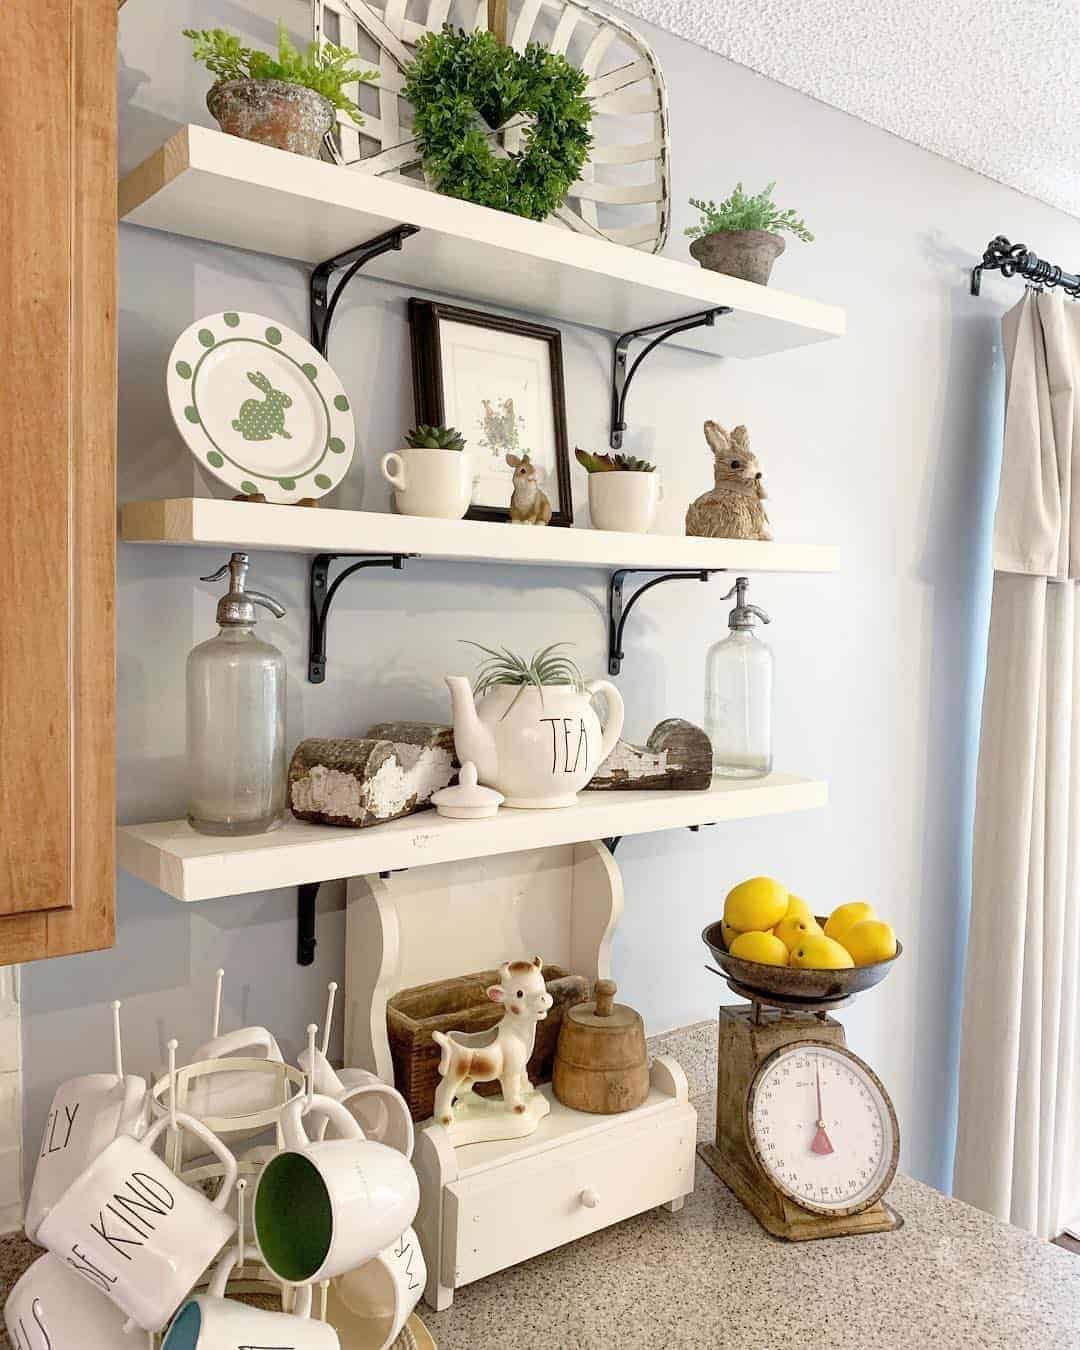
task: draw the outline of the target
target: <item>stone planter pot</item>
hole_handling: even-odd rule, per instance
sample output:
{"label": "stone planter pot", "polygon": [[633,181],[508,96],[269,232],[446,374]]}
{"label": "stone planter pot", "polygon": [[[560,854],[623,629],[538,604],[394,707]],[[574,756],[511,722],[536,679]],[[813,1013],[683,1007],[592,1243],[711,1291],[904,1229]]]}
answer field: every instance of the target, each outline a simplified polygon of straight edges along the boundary
{"label": "stone planter pot", "polygon": [[212,87],[206,98],[207,107],[224,132],[277,148],[314,158],[319,157],[324,137],[334,124],[335,116],[333,105],[319,93],[301,86],[277,80],[249,80],[219,81]]}
{"label": "stone planter pot", "polygon": [[690,244],[690,253],[704,268],[733,276],[762,285],[768,284],[773,264],[785,248],[785,239],[779,234],[762,230],[719,231],[696,239]]}

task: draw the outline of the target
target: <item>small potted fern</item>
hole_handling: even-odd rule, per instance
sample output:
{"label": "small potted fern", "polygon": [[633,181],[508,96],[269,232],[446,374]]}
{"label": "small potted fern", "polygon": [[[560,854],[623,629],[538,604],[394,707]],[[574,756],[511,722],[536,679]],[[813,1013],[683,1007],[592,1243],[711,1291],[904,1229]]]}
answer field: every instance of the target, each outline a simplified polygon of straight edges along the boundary
{"label": "small potted fern", "polygon": [[577,447],[575,454],[578,461],[587,472],[590,516],[593,527],[602,530],[648,533],[654,524],[659,503],[663,500],[662,486],[655,465],[626,454],[593,454]]}
{"label": "small potted fern", "polygon": [[420,425],[407,433],[405,446],[382,457],[381,472],[393,488],[396,508],[402,514],[461,520],[469,508],[472,492],[472,473],[469,457],[464,453],[466,440],[454,427]]}
{"label": "small potted fern", "polygon": [[378,77],[374,70],[356,71],[353,67],[360,55],[332,43],[310,44],[304,53],[296,48],[279,19],[277,56],[245,47],[235,35],[222,28],[207,30],[184,29],[183,34],[193,42],[193,57],[217,77],[206,98],[207,106],[223,132],[310,157],[319,157],[324,139],[334,125],[337,111],[345,112],[357,127],[365,121],[354,99],[345,93],[345,86],[369,83]]}
{"label": "small potted fern", "polygon": [[729,197],[718,206],[712,200],[690,199],[690,204],[700,212],[699,222],[684,231],[693,240],[689,251],[702,267],[763,285],[768,284],[773,264],[785,247],[784,230],[807,243],[814,240],[804,221],[791,209],[779,209],[771,199],[775,182],[770,183],[755,196],[747,196],[740,181]]}

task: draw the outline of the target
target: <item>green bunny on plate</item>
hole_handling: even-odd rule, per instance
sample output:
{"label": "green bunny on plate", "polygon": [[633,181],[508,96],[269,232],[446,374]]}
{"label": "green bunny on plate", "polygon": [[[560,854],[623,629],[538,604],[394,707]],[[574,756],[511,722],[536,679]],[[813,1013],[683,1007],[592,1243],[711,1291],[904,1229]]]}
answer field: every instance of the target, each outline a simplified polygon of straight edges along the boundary
{"label": "green bunny on plate", "polygon": [[266,441],[277,435],[290,440],[292,434],[285,429],[285,417],[284,410],[292,405],[291,397],[273,387],[269,379],[262,372],[248,372],[247,379],[266,396],[263,401],[250,397],[243,402],[237,419],[232,420],[232,427],[248,441]]}

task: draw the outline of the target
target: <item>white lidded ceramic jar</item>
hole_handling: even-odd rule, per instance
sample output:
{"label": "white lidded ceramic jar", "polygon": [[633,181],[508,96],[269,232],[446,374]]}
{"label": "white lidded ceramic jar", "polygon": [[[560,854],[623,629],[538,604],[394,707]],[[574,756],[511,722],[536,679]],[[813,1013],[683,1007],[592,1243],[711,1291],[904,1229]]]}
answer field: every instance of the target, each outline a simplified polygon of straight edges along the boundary
{"label": "white lidded ceramic jar", "polygon": [[601,530],[646,533],[652,529],[663,494],[659,473],[655,471],[636,471],[597,472],[588,474],[588,489],[590,516],[593,528]]}
{"label": "white lidded ceramic jar", "polygon": [[[624,706],[618,690],[607,680],[592,681],[580,690],[571,685],[521,686],[497,686],[474,702],[470,680],[463,676],[450,676],[446,680],[452,699],[455,743],[459,760],[474,762],[480,781],[504,794],[506,807],[545,808],[572,806],[616,744],[623,728]],[[603,729],[591,703],[592,695],[603,692],[608,702],[607,724]]]}
{"label": "white lidded ceramic jar", "polygon": [[396,509],[400,514],[461,520],[469,509],[472,492],[472,472],[470,460],[463,451],[436,447],[408,447],[384,455],[380,466],[383,476],[393,486]]}

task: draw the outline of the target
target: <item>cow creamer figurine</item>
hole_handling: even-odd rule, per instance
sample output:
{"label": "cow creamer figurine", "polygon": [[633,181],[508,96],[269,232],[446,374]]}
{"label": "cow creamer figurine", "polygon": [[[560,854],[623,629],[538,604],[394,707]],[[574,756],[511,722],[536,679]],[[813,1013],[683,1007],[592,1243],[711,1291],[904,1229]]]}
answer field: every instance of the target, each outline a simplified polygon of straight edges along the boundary
{"label": "cow creamer figurine", "polygon": [[715,422],[705,421],[704,433],[714,457],[714,488],[697,498],[688,508],[685,520],[686,535],[718,538],[772,540],[768,519],[762,503],[767,496],[756,457],[750,452],[747,427],[739,425],[729,433]]}
{"label": "cow creamer figurine", "polygon": [[[483,1138],[498,1138],[530,1133],[541,1117],[526,1121],[531,1101],[538,1100],[527,1076],[527,1065],[534,1049],[537,1022],[546,1018],[554,1000],[545,987],[540,956],[531,961],[505,962],[499,969],[499,984],[487,988],[488,998],[504,1007],[504,1015],[498,1026],[482,1033],[431,1033],[441,1049],[439,1069],[442,1079],[434,1097],[434,1120],[447,1127],[465,1122],[455,1122],[455,1100],[467,1094],[475,1082],[500,1081],[502,1099],[472,1097],[469,1108],[489,1117]],[[502,1127],[490,1120],[492,1116],[504,1117]],[[547,1107],[546,1099],[538,1098]]]}

